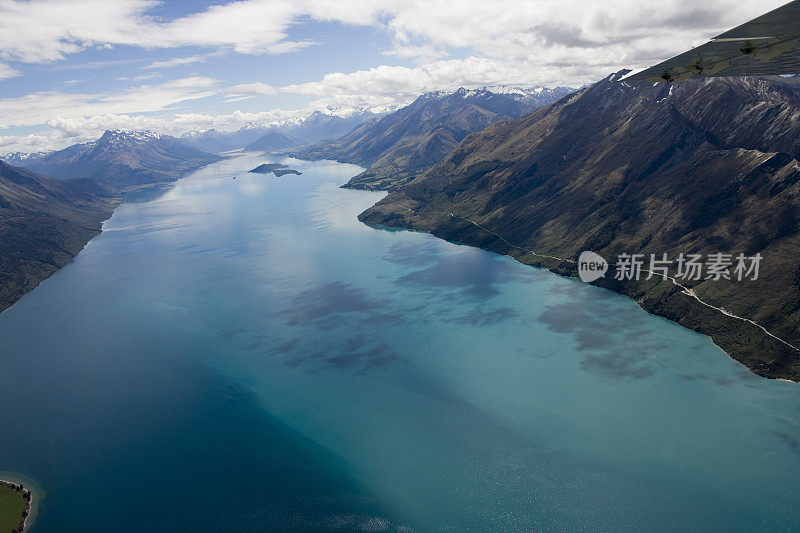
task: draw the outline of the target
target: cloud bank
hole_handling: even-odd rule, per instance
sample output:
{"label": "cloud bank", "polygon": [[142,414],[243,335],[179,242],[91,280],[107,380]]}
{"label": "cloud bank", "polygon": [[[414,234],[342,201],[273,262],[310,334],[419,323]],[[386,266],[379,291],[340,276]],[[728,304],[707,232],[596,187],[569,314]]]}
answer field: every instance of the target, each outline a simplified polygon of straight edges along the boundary
{"label": "cloud bank", "polygon": [[[785,0],[709,0],[703,3],[686,0],[605,0],[496,0],[490,3],[483,0],[243,0],[207,7],[169,20],[155,14],[160,4],[152,0],[0,0],[0,80],[20,76],[20,65],[57,63],[90,48],[127,46],[145,49],[182,49],[174,58],[137,65],[129,80],[147,80],[155,70],[202,66],[208,57],[229,54],[287,54],[314,46],[326,46],[324,41],[292,37],[293,29],[311,21],[339,23],[342,27],[369,27],[388,36],[391,44],[382,57],[406,64],[384,64],[348,72],[320,72],[316,79],[282,86],[269,85],[254,72],[252,81],[230,86],[210,76],[195,75],[95,94],[39,90],[16,98],[0,98],[0,147],[48,146],[71,138],[92,136],[103,123],[129,129],[149,127],[163,131],[179,127],[199,129],[205,124],[237,126],[236,119],[302,116],[318,109],[333,113],[351,113],[355,109],[389,110],[409,102],[422,92],[491,85],[530,86],[584,85],[622,68],[642,68],[702,42],[711,36],[783,4]],[[303,95],[310,102],[301,109],[221,114],[220,118],[181,112],[182,103],[215,96],[225,103],[283,94]],[[43,125],[54,128],[49,142],[46,135],[4,135],[3,129]],[[184,47],[197,47],[197,52],[187,56]]]}

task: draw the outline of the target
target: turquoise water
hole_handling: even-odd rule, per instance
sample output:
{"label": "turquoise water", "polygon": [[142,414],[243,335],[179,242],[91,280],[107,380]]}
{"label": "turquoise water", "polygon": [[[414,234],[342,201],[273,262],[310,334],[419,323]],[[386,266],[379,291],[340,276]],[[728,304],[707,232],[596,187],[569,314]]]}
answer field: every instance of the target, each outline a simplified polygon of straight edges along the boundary
{"label": "turquoise water", "polygon": [[759,379],[724,354],[706,338],[644,313],[629,299],[472,248],[444,242],[425,234],[374,229],[358,223],[356,214],[379,199],[382,194],[338,189],[358,168],[329,162],[288,162],[305,174],[280,178],[244,173],[269,159],[249,155],[202,168],[163,193],[123,204],[77,259],[0,316],[0,469],[34,481],[41,497],[33,531],[291,531],[784,530],[800,528],[800,385]]}

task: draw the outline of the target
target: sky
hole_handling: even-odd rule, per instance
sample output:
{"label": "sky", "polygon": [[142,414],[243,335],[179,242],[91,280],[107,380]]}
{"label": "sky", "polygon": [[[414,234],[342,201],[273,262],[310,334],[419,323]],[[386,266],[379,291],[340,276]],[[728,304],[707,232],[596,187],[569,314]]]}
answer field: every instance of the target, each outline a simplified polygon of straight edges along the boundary
{"label": "sky", "polygon": [[0,0],[0,154],[56,149],[99,137],[107,129],[148,130],[176,135],[192,130],[234,130],[249,122],[265,124],[304,118],[315,110],[344,116],[365,110],[383,113],[407,104],[424,92],[489,86],[534,87],[579,86],[589,84],[623,68],[642,69],[706,41],[711,37],[783,4],[786,0],[437,0],[242,0],[233,2],[192,0]]}

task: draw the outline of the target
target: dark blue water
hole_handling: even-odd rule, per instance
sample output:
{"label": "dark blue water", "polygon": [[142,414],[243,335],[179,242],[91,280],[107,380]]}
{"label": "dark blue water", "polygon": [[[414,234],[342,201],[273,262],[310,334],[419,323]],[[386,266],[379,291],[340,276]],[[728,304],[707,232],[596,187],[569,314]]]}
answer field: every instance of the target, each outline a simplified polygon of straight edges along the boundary
{"label": "dark blue water", "polygon": [[36,485],[38,509],[32,531],[462,531],[554,529],[565,530],[783,530],[800,528],[800,386],[757,378],[721,352],[708,339],[641,311],[634,302],[612,293],[518,264],[509,259],[416,233],[379,230],[360,225],[354,216],[382,195],[338,189],[358,168],[341,164],[290,162],[305,174],[280,178],[243,172],[269,160],[249,155],[205,167],[162,194],[122,204],[101,234],[69,265],[0,316],[0,477],[18,476]]}

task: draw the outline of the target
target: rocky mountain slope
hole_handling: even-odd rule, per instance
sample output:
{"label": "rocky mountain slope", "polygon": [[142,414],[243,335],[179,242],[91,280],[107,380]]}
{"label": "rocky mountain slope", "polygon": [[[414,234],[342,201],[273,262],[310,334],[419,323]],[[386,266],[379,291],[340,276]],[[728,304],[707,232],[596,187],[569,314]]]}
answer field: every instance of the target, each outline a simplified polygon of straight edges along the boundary
{"label": "rocky mountain slope", "polygon": [[[800,380],[800,140],[800,90],[798,78],[722,78],[690,80],[678,85],[619,82],[622,72],[515,121],[501,121],[466,138],[444,160],[361,215],[360,219],[370,224],[411,228],[430,232],[449,240],[476,245],[575,277],[577,256],[586,249],[597,252],[612,263],[610,273],[597,283],[635,298],[643,308],[708,335],[731,355],[761,375]],[[618,255],[638,253],[677,260],[679,254],[700,253],[706,263],[712,253],[762,255],[758,280],[715,279],[677,279],[686,289],[657,276],[648,281],[613,280]],[[669,274],[678,277],[677,262],[670,264]]]}
{"label": "rocky mountain slope", "polygon": [[110,216],[119,201],[109,187],[98,182],[84,179],[60,180],[46,177],[0,161],[0,311],[7,308],[23,295],[70,261],[101,228],[102,222]]}
{"label": "rocky mountain slope", "polygon": [[409,181],[440,161],[465,137],[498,121],[520,117],[539,107],[552,103],[572,91],[566,88],[495,92],[488,90],[467,90],[462,88],[453,93],[436,92],[421,96],[411,104],[378,120],[365,123],[340,139],[319,143],[292,153],[301,159],[330,159],[367,166],[367,170],[352,179],[346,186],[351,188],[391,190]]}
{"label": "rocky mountain slope", "polygon": [[116,130],[105,132],[101,138],[95,141],[74,145],[59,151],[33,155],[13,162],[36,172],[61,179],[86,178],[97,180],[119,189],[124,189],[157,183],[175,181],[186,172],[222,159],[218,156],[189,147],[174,137],[146,132],[126,132]]}
{"label": "rocky mountain slope", "polygon": [[246,150],[273,152],[298,146],[304,144],[302,140],[292,137],[274,129],[270,129],[263,135],[253,142],[246,146]]}

